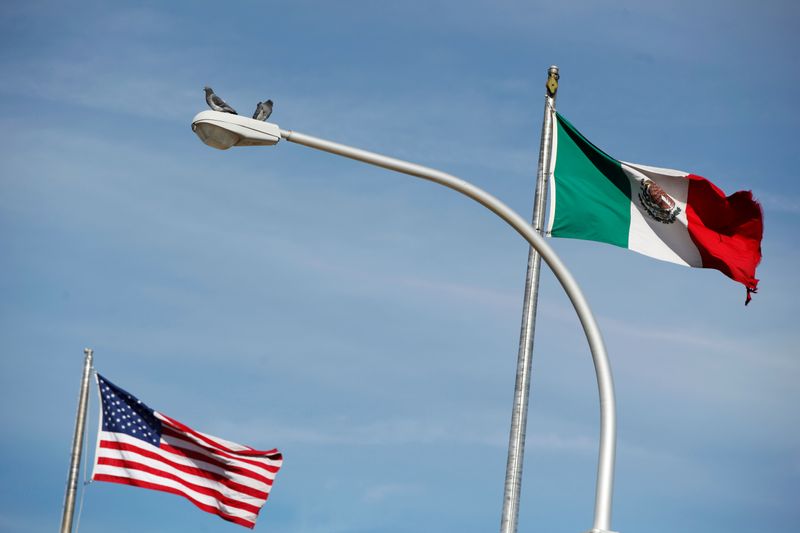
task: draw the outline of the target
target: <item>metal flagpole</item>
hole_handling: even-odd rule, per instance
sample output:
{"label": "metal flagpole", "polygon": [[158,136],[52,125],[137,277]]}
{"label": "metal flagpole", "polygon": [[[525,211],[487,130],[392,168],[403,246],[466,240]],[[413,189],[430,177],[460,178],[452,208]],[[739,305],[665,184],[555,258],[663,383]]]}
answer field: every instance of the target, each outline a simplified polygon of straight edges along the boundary
{"label": "metal flagpole", "polygon": [[[530,246],[525,288],[514,398],[510,431],[503,506],[500,533],[516,533],[518,520],[526,427],[530,385],[533,342],[534,337],[541,261],[541,256],[534,248]],[[559,68],[554,65],[548,68],[543,122],[542,127],[533,214],[531,224],[540,235],[543,229],[547,191],[546,185],[550,164],[552,137],[552,114],[551,110],[554,106],[558,86]]]}
{"label": "metal flagpole", "polygon": [[86,347],[84,351],[85,357],[78,404],[73,440],[70,465],[60,532],[65,533],[71,533],[81,460],[88,401],[89,383],[93,359],[93,350]]}

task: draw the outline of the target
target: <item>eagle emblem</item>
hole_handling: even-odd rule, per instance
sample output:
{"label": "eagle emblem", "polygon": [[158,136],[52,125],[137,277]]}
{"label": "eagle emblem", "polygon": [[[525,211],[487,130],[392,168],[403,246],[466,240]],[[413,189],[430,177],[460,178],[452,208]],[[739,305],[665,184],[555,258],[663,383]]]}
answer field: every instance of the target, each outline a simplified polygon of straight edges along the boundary
{"label": "eagle emblem", "polygon": [[681,212],[681,208],[676,206],[676,201],[666,193],[663,188],[653,181],[648,179],[645,179],[640,182],[640,189],[638,196],[642,206],[649,216],[657,221],[665,224],[669,224],[673,223]]}

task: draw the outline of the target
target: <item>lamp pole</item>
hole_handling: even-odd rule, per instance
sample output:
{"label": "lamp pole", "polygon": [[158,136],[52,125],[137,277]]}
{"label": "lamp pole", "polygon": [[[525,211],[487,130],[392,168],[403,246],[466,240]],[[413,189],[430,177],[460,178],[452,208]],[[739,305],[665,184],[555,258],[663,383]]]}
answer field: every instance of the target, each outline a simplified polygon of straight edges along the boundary
{"label": "lamp pole", "polygon": [[204,111],[195,116],[191,127],[204,143],[216,148],[225,149],[235,146],[274,145],[281,139],[443,185],[476,201],[497,215],[528,241],[550,268],[566,293],[576,311],[589,345],[596,374],[600,404],[600,442],[593,528],[588,533],[613,533],[610,529],[616,437],[616,415],[613,379],[603,339],[593,314],[579,286],[564,264],[535,228],[509,207],[491,194],[460,178],[431,168],[293,131],[281,129],[277,125],[215,111]]}

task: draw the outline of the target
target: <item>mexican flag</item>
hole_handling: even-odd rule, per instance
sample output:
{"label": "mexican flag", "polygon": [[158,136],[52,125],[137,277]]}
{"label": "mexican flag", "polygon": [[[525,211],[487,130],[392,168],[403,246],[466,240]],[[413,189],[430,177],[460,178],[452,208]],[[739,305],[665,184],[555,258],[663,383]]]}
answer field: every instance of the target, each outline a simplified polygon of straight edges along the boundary
{"label": "mexican flag", "polygon": [[562,116],[555,112],[551,166],[549,219],[545,233],[551,236],[599,241],[623,247],[654,258],[687,266],[717,269],[747,287],[747,303],[757,288],[756,268],[761,258],[760,246],[763,232],[762,211],[750,191],[741,191],[728,196],[705,178],[685,172],[618,161],[591,143]]}

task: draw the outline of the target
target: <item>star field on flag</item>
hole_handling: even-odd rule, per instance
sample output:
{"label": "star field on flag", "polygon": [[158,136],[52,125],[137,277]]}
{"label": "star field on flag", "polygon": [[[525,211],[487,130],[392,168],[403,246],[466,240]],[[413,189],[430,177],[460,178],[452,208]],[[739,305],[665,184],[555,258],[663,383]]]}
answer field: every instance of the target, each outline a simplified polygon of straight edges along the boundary
{"label": "star field on flag", "polygon": [[103,431],[123,433],[135,438],[138,438],[155,446],[159,445],[162,427],[161,422],[156,418],[152,409],[125,391],[98,375],[98,381],[103,407],[103,420],[102,427]]}

